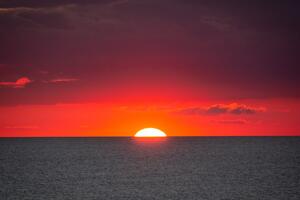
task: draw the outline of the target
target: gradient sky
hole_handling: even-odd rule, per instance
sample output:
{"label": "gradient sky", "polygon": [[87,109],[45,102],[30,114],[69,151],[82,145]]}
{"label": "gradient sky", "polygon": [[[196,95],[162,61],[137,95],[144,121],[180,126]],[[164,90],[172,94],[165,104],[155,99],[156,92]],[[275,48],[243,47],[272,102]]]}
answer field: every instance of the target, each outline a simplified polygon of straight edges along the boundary
{"label": "gradient sky", "polygon": [[210,135],[300,135],[300,77],[299,60],[300,5],[299,1],[267,1],[255,0],[251,1],[179,0],[59,0],[0,0],[0,136],[6,137],[23,136],[133,136],[140,128],[153,127],[161,129],[171,136]]}

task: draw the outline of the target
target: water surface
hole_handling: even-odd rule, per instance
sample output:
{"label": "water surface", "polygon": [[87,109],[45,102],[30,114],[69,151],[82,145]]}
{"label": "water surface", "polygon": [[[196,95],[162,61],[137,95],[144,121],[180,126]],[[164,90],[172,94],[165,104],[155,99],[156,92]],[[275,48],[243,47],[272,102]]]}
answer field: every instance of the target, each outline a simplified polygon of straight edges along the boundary
{"label": "water surface", "polygon": [[54,138],[0,139],[0,199],[36,199],[40,200],[49,199],[63,199],[78,200],[101,199],[105,200],[116,199],[163,199],[182,200],[186,199],[229,200],[253,200],[264,199],[277,200],[300,199],[300,138],[295,137],[180,137],[178,138],[167,138],[151,142],[132,138]]}

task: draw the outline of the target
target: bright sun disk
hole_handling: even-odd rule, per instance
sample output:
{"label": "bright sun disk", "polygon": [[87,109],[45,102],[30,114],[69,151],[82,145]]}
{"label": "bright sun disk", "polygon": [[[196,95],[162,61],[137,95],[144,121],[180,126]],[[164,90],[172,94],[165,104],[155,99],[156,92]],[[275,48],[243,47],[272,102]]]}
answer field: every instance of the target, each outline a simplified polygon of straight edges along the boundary
{"label": "bright sun disk", "polygon": [[141,130],[136,133],[134,137],[167,137],[167,135],[162,131],[158,129],[154,128],[145,128]]}

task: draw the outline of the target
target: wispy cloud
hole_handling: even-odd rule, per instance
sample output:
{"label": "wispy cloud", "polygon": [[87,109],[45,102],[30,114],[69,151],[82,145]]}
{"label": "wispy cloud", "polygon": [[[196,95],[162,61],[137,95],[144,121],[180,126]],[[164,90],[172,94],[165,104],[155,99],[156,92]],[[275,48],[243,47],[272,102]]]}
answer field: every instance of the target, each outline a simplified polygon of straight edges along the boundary
{"label": "wispy cloud", "polygon": [[239,125],[248,123],[248,121],[241,119],[227,119],[229,120],[225,119],[227,120],[215,120],[211,121],[212,123],[225,124],[237,124]]}
{"label": "wispy cloud", "polygon": [[207,107],[195,107],[183,108],[176,111],[177,113],[187,115],[211,115],[230,114],[238,115],[243,114],[254,114],[256,113],[265,111],[265,109],[264,108],[252,107],[242,104],[233,103],[231,104],[217,104]]}
{"label": "wispy cloud", "polygon": [[52,79],[48,81],[44,81],[47,83],[65,83],[79,81],[79,79],[73,78],[55,78],[57,79]]}
{"label": "wispy cloud", "polygon": [[26,12],[38,10],[34,8],[24,7],[15,7],[13,8],[0,8],[0,14],[6,14],[13,13]]}
{"label": "wispy cloud", "polygon": [[40,128],[37,126],[6,126],[3,128],[8,129],[24,130],[34,130]]}
{"label": "wispy cloud", "polygon": [[22,77],[18,79],[14,82],[0,82],[0,87],[4,87],[17,88],[23,88],[28,84],[32,82],[32,80],[31,80],[27,77]]}

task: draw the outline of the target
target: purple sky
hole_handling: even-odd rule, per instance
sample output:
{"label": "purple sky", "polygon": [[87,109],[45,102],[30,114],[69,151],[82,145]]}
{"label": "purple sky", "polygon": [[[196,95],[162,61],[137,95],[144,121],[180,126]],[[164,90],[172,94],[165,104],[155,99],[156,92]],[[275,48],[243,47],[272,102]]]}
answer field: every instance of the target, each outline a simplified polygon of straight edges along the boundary
{"label": "purple sky", "polygon": [[300,88],[299,36],[300,2],[295,0],[275,1],[267,1],[255,0],[251,1],[179,0],[106,0],[102,1],[88,0],[0,0],[0,106],[33,105],[53,105],[61,103],[69,104],[76,103],[130,102],[148,99],[150,101],[165,99],[172,101],[191,102],[237,103],[250,100],[259,107],[259,101],[270,102],[274,99],[299,102]]}

